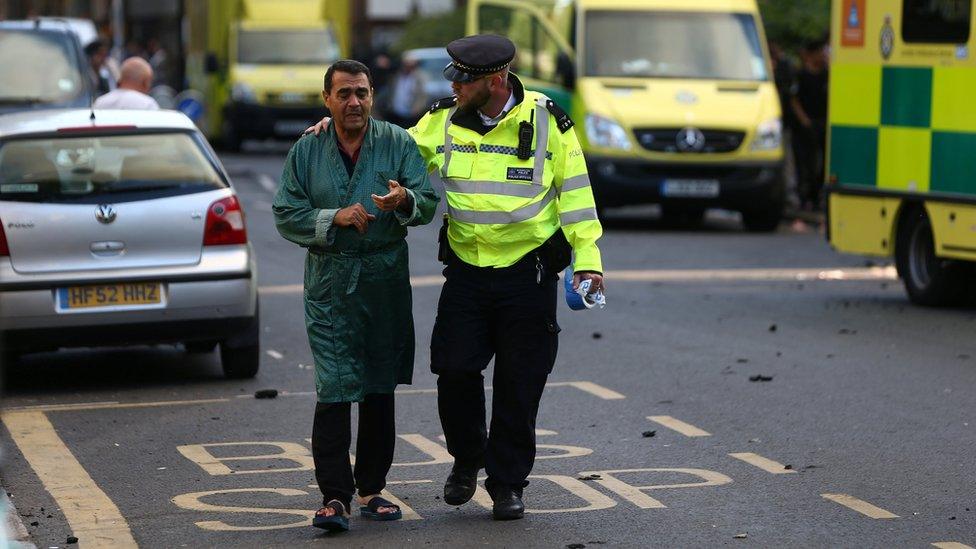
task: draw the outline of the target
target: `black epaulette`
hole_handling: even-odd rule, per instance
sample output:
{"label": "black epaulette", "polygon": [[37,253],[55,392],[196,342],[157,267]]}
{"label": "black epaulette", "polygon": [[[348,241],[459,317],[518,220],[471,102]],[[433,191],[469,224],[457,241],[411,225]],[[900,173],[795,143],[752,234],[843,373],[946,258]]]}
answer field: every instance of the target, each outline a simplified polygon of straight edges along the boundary
{"label": "black epaulette", "polygon": [[563,109],[550,99],[546,103],[547,110],[553,115],[557,122],[557,126],[561,133],[564,133],[573,127],[574,123]]}
{"label": "black epaulette", "polygon": [[444,97],[433,102],[430,108],[430,112],[432,113],[438,110],[454,107],[457,102],[457,97],[455,96]]}

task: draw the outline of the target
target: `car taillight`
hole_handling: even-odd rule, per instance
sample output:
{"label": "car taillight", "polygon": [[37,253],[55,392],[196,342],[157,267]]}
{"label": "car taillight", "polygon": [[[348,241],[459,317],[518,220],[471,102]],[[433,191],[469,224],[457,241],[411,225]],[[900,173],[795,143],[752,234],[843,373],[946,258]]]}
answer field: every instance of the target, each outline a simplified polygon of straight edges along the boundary
{"label": "car taillight", "polygon": [[2,222],[0,222],[0,257],[9,256],[9,249]]}
{"label": "car taillight", "polygon": [[205,223],[204,246],[219,245],[247,244],[247,236],[244,219],[244,213],[236,196],[231,196],[214,202],[209,206]]}

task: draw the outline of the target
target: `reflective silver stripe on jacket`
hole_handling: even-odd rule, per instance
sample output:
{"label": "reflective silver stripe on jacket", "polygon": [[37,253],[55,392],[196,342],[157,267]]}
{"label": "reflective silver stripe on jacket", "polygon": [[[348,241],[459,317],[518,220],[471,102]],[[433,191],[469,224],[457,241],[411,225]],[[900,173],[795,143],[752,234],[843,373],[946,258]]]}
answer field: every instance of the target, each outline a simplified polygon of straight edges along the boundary
{"label": "reflective silver stripe on jacket", "polygon": [[567,225],[583,221],[598,220],[596,209],[592,207],[560,213],[560,225]]}
{"label": "reflective silver stripe on jacket", "polygon": [[479,181],[447,178],[443,180],[445,188],[448,192],[464,194],[489,194],[513,197],[530,198],[536,197],[540,194],[540,190],[538,186],[534,185],[506,182],[486,181]]}
{"label": "reflective silver stripe on jacket", "polygon": [[544,210],[556,197],[555,187],[552,185],[541,200],[511,211],[475,211],[458,209],[448,204],[448,211],[451,218],[458,221],[475,224],[511,224],[525,221],[534,217]]}
{"label": "reflective silver stripe on jacket", "polygon": [[455,106],[448,111],[445,122],[444,131],[445,138],[444,141],[444,153],[445,157],[441,172],[441,176],[446,179],[448,170],[452,148],[452,137],[449,133],[449,129],[451,124],[451,118],[458,108]]}
{"label": "reflective silver stripe on jacket", "polygon": [[562,192],[566,192],[583,188],[590,187],[590,181],[588,177],[588,174],[584,173],[564,180],[562,186]]}
{"label": "reflective silver stripe on jacket", "polygon": [[536,145],[535,160],[533,172],[533,184],[541,186],[545,179],[543,179],[548,142],[549,124],[548,110],[546,107],[547,98],[540,96],[536,102],[535,122],[536,132]]}

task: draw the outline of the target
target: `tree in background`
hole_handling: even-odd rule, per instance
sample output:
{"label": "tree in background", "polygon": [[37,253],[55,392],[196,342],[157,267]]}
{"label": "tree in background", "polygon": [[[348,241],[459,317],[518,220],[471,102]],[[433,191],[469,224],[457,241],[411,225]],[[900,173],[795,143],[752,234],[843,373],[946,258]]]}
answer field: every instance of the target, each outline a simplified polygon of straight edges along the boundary
{"label": "tree in background", "polygon": [[829,30],[830,0],[758,0],[768,39],[779,43],[787,51],[796,52],[806,43],[826,36]]}

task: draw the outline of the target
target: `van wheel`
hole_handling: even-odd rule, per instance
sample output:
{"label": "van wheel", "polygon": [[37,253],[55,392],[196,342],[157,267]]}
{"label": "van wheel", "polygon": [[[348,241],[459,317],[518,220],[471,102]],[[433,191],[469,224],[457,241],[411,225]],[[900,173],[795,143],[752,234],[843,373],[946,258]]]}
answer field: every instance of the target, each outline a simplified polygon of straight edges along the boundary
{"label": "van wheel", "polygon": [[744,226],[749,232],[773,232],[778,229],[782,216],[782,208],[773,208],[769,210],[754,210],[741,212]]}
{"label": "van wheel", "polygon": [[242,139],[240,135],[233,126],[230,121],[225,120],[222,125],[221,138],[221,147],[229,152],[239,152],[242,145]]}
{"label": "van wheel", "polygon": [[220,350],[221,361],[223,372],[226,378],[231,379],[237,379],[252,378],[257,374],[260,364],[260,349],[259,345],[237,348],[227,347],[226,343],[222,343]]}
{"label": "van wheel", "polygon": [[941,306],[955,302],[961,297],[964,286],[965,264],[957,261],[943,259],[936,256],[931,223],[923,207],[916,207],[906,211],[900,222],[896,246],[896,257],[897,267],[911,301],[916,304],[926,306]]}
{"label": "van wheel", "polygon": [[189,341],[184,343],[185,350],[189,353],[194,354],[204,354],[211,353],[217,345],[217,342],[213,341]]}

